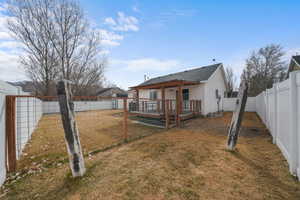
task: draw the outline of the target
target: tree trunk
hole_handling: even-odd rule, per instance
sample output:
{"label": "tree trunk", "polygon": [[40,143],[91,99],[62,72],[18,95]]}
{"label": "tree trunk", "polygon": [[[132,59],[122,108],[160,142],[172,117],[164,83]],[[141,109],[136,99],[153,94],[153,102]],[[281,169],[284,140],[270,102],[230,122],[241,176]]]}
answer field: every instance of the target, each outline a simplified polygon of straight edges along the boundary
{"label": "tree trunk", "polygon": [[72,172],[73,177],[83,176],[85,172],[85,168],[83,156],[79,137],[79,133],[78,129],[76,125],[74,108],[74,104],[71,97],[70,87],[66,81],[59,81],[57,85],[57,91],[60,108],[61,116],[65,134],[65,138],[67,146],[69,157],[70,165]]}
{"label": "tree trunk", "polygon": [[236,108],[233,114],[230,127],[229,129],[228,136],[227,148],[230,150],[234,150],[235,147],[237,142],[238,136],[240,129],[241,124],[245,108],[247,100],[247,96],[248,86],[246,82],[242,82],[240,87],[236,104]]}

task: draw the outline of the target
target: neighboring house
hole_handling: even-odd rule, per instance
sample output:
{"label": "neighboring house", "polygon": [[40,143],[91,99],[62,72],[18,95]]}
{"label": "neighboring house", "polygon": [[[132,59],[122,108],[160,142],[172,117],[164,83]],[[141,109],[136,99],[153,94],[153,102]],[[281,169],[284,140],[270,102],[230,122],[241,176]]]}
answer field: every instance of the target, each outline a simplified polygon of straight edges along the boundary
{"label": "neighboring house", "polygon": [[[182,101],[197,100],[201,100],[201,111],[203,115],[208,115],[206,114],[217,112],[218,110],[222,110],[222,103],[225,93],[227,89],[227,84],[225,76],[225,72],[222,63],[206,66],[171,74],[150,79],[138,85],[130,88],[136,90],[138,98],[143,99],[153,99],[151,100],[160,99],[165,100],[170,99],[174,100],[182,96]],[[178,95],[178,91],[182,91],[182,95]],[[219,108],[217,107],[219,102]]]}
{"label": "neighboring house", "polygon": [[127,97],[128,95],[126,91],[118,87],[112,87],[110,88],[103,88],[97,92],[96,96],[103,97]]}
{"label": "neighboring house", "polygon": [[128,98],[133,99],[133,98],[137,98],[137,94],[136,90],[131,90],[133,89],[127,91],[128,95]]}
{"label": "neighboring house", "polygon": [[292,56],[290,64],[288,69],[287,78],[289,77],[289,73],[293,71],[300,70],[300,55],[296,55],[298,56]]}

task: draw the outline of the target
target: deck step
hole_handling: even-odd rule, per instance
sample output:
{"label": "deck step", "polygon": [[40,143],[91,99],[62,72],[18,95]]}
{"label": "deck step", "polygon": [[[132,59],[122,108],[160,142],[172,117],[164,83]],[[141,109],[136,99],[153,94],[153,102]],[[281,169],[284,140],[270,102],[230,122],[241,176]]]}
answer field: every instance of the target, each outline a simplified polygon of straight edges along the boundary
{"label": "deck step", "polygon": [[140,117],[135,116],[131,116],[130,119],[138,121],[143,123],[150,124],[158,126],[165,126],[165,122],[159,119],[151,118],[142,117],[138,116]]}

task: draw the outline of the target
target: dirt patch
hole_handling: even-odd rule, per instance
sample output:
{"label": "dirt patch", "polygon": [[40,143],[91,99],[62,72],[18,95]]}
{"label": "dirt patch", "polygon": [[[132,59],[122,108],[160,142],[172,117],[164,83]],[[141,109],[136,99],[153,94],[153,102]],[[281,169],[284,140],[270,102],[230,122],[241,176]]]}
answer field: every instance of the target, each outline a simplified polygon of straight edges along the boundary
{"label": "dirt patch", "polygon": [[[287,164],[278,148],[272,143],[269,134],[254,113],[246,113],[242,127],[246,128],[237,145],[237,152],[228,152],[225,147],[227,131],[227,127],[230,121],[231,114],[225,113],[223,117],[212,119],[205,118],[192,120],[185,124],[185,128],[179,129],[175,128],[111,150],[97,154],[86,159],[87,173],[84,177],[76,179],[71,178],[68,163],[46,169],[39,173],[30,175],[7,184],[4,189],[7,193],[2,199],[111,199],[116,200],[125,199],[170,199],[174,200],[181,199],[189,200],[206,199],[300,199],[300,184],[289,174]],[[246,131],[256,132],[251,135]]]}

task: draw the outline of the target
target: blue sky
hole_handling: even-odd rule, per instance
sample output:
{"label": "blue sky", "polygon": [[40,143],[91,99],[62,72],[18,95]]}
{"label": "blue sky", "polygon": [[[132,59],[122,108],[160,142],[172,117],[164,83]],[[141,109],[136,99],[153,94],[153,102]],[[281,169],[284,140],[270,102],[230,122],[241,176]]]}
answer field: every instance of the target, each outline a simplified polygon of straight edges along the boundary
{"label": "blue sky", "polygon": [[[143,81],[145,73],[149,78],[195,67],[212,64],[212,59],[223,63],[225,67],[229,66],[233,67],[235,74],[239,76],[244,66],[244,60],[252,51],[271,43],[281,44],[287,53],[286,59],[300,50],[300,27],[297,22],[300,18],[300,1],[275,1],[259,1],[255,0],[249,1],[203,1],[189,0],[183,1],[167,0],[161,1],[139,0],[80,0],[85,12],[94,25],[103,32],[103,52],[108,58],[109,64],[106,70],[106,76],[109,81],[125,89],[129,86],[133,86]],[[15,79],[22,76],[0,75],[0,79]],[[0,39],[0,62],[5,53]],[[22,69],[18,68],[18,73],[22,73]],[[5,58],[6,63],[8,58]]]}

